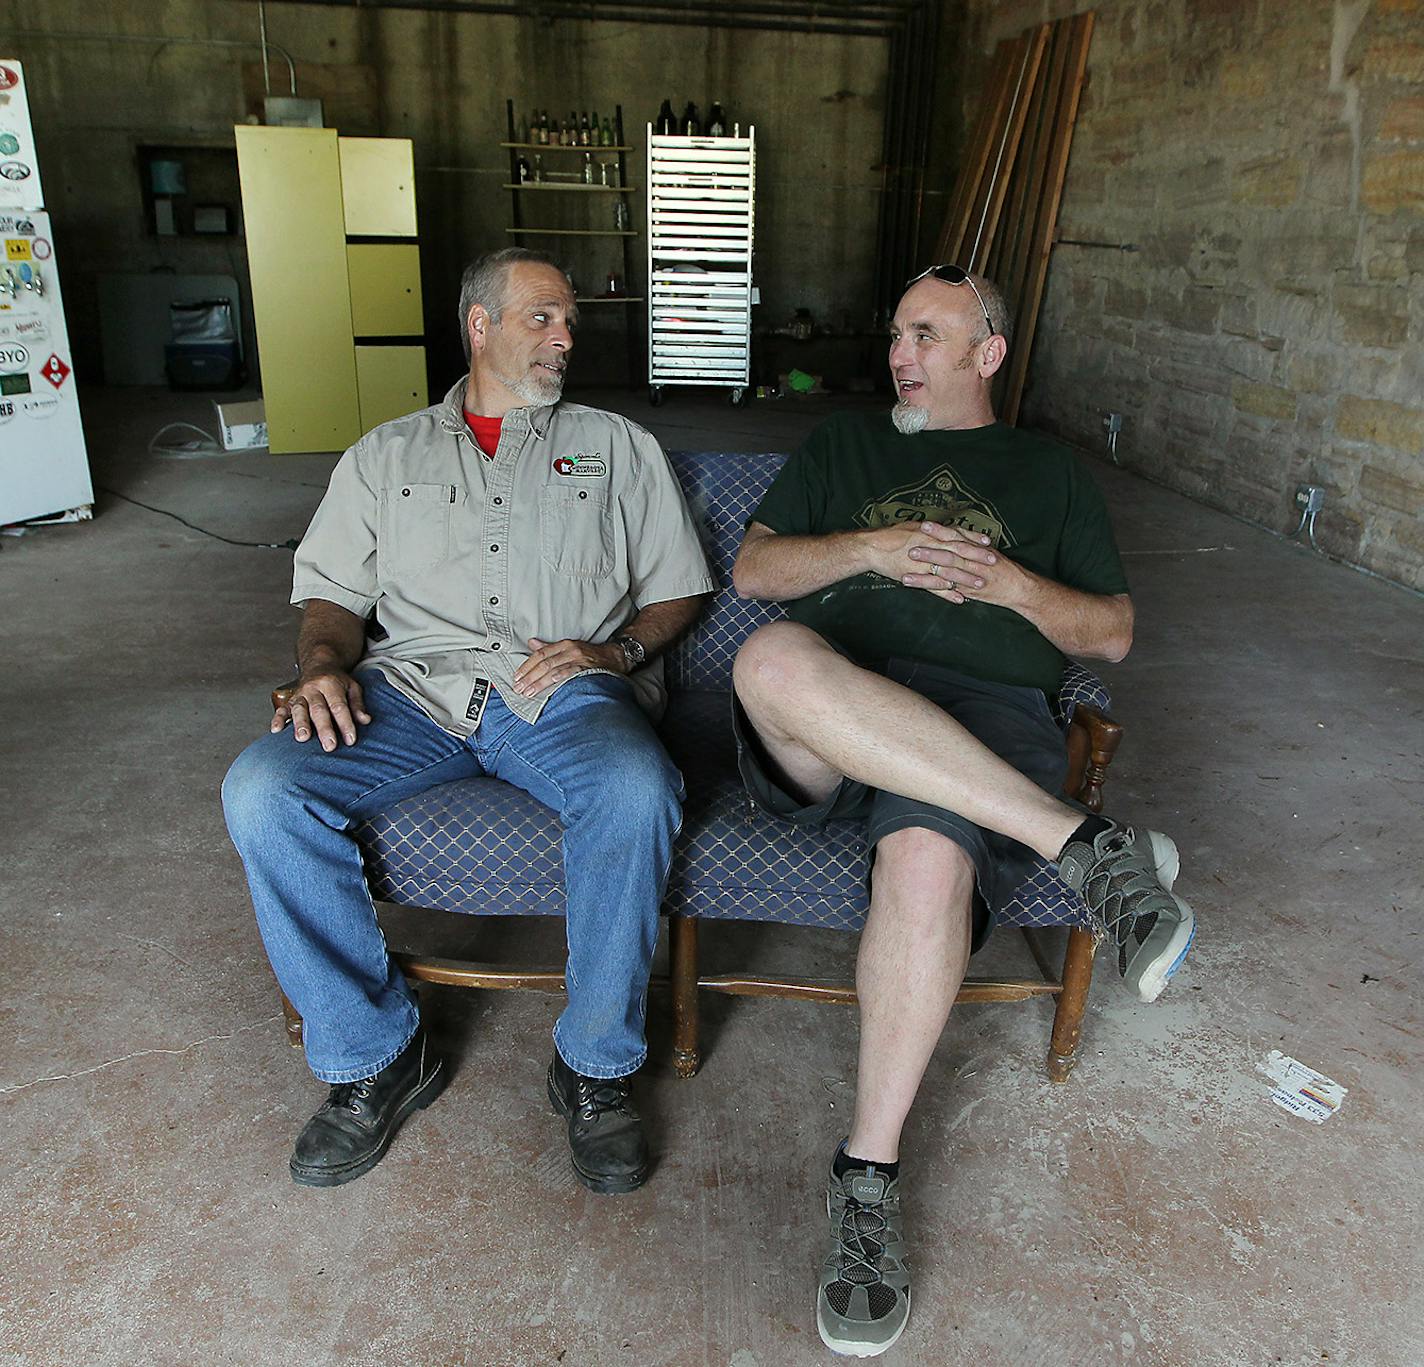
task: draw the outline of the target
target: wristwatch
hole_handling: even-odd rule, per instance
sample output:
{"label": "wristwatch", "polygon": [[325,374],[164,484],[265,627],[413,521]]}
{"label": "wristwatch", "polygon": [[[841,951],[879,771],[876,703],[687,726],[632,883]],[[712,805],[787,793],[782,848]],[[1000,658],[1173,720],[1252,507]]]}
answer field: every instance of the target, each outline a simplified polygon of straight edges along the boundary
{"label": "wristwatch", "polygon": [[643,644],[627,634],[623,634],[613,638],[613,643],[619,646],[623,653],[627,672],[631,673],[647,662],[647,651]]}

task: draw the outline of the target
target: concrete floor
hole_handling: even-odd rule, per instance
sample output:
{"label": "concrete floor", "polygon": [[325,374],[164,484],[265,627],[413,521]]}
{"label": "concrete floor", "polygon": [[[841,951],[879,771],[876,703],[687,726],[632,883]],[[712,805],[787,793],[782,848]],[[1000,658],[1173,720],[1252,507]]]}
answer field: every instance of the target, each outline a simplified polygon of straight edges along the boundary
{"label": "concrete floor", "polygon": [[[0,835],[7,994],[0,1085],[6,1156],[0,1229],[0,1364],[646,1364],[781,1367],[826,1361],[812,1313],[823,1169],[848,1116],[856,1021],[845,1008],[755,1000],[707,1004],[708,1059],[695,1081],[671,1076],[665,1000],[651,1005],[652,1058],[641,1093],[660,1165],[635,1196],[597,1199],[575,1183],[542,1090],[555,998],[429,989],[425,1008],[458,1066],[444,1099],[409,1123],[388,1158],[361,1182],[328,1192],[294,1188],[285,1169],[293,1136],[322,1095],[288,1045],[216,793],[227,762],[267,722],[266,692],[292,659],[288,553],[229,546],[103,492],[96,521],[0,541],[7,632]],[[1418,1364],[1424,1361],[1420,1012],[1424,603],[1107,466],[1097,466],[1133,576],[1140,624],[1132,657],[1107,673],[1128,735],[1108,788],[1110,809],[1173,832],[1202,928],[1198,948],[1161,1003],[1138,1006],[1102,970],[1078,1072],[1061,1088],[1043,1078],[1049,1004],[961,1008],[934,1059],[904,1149],[916,1311],[891,1363]],[[282,541],[303,531],[332,458],[249,455],[183,462],[147,455],[148,436],[170,416],[211,423],[203,401],[158,393],[91,391],[85,404],[96,483],[238,539]],[[631,410],[673,446],[787,448],[832,401],[730,408],[680,392],[661,410]],[[854,942],[833,933],[716,926],[704,935],[708,965],[849,966]],[[559,926],[393,917],[392,935],[548,961]],[[1277,1108],[1257,1067],[1276,1048],[1350,1088],[1340,1112],[1319,1127]],[[1004,935],[975,964],[1030,971],[1022,941]]]}

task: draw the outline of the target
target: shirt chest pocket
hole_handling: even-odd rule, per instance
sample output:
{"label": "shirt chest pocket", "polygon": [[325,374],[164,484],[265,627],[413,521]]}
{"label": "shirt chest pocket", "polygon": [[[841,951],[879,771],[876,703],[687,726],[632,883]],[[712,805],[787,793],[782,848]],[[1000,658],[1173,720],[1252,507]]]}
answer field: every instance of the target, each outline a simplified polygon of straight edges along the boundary
{"label": "shirt chest pocket", "polygon": [[540,491],[540,539],[542,560],[558,573],[580,578],[604,578],[612,572],[615,559],[615,542],[611,507],[606,491],[550,485]]}
{"label": "shirt chest pocket", "polygon": [[377,568],[380,579],[386,582],[428,573],[445,563],[450,558],[452,516],[465,500],[465,491],[456,486],[441,484],[406,484],[383,489],[380,495],[377,547]]}

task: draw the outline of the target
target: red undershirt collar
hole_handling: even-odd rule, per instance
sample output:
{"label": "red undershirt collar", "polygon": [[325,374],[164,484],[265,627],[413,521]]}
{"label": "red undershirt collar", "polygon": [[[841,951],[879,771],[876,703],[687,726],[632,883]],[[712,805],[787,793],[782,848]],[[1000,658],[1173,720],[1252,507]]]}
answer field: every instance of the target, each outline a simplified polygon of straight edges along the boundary
{"label": "red undershirt collar", "polygon": [[502,426],[502,417],[486,417],[472,413],[468,410],[464,410],[464,418],[471,431],[477,445],[487,459],[493,459],[497,449]]}

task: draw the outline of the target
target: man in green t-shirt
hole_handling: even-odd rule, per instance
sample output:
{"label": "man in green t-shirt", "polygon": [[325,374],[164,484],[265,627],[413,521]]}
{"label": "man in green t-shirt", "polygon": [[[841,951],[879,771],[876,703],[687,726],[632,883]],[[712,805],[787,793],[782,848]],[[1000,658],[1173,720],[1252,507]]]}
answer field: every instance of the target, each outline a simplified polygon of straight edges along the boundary
{"label": "man in green t-shirt", "polygon": [[787,619],[761,628],[746,641],[734,665],[739,761],[752,797],[775,814],[799,823],[863,815],[875,853],[870,906],[856,964],[861,1033],[855,1115],[830,1175],[831,1248],[820,1277],[816,1316],[823,1341],[838,1352],[874,1356],[895,1342],[908,1319],[910,1292],[900,1224],[899,1143],[904,1122],[968,965],[992,925],[992,908],[1013,891],[1037,853],[1083,896],[1095,926],[1116,947],[1118,972],[1143,1001],[1155,1000],[1188,951],[1195,930],[1191,909],[1170,891],[1178,856],[1169,838],[1085,813],[1057,797],[1067,769],[1065,737],[1048,710],[1067,654],[1120,661],[1132,645],[1133,607],[1101,494],[1067,449],[995,421],[990,388],[1008,350],[1008,322],[1002,299],[990,281],[940,266],[912,281],[893,318],[889,362],[898,400],[889,416],[837,416],[820,426],[787,462],[750,522],[733,573],[741,595],[787,602]]}

